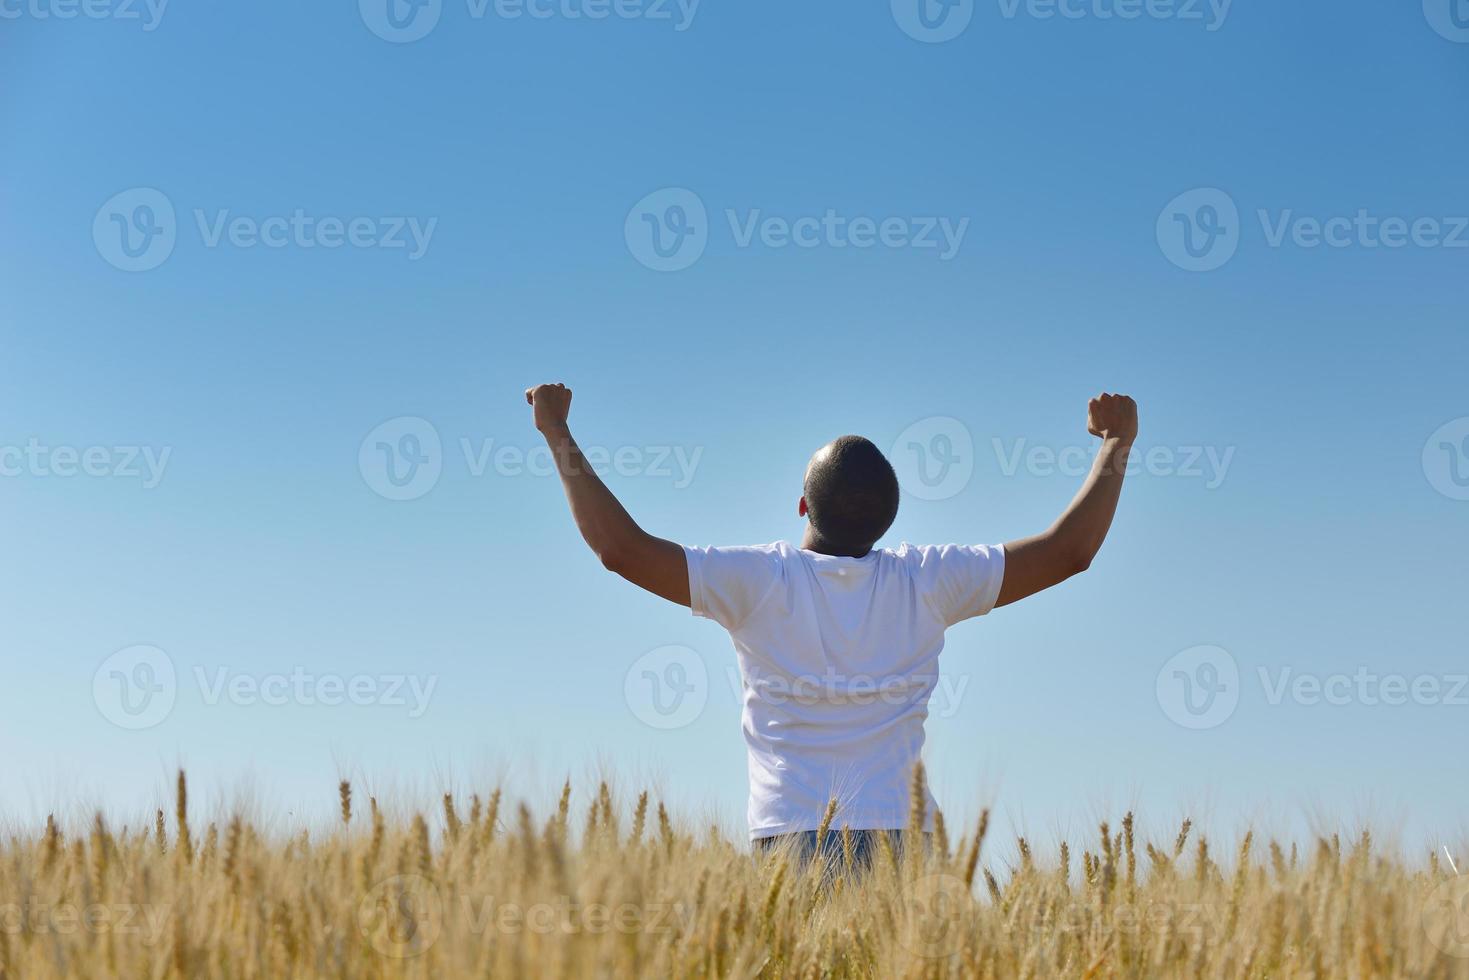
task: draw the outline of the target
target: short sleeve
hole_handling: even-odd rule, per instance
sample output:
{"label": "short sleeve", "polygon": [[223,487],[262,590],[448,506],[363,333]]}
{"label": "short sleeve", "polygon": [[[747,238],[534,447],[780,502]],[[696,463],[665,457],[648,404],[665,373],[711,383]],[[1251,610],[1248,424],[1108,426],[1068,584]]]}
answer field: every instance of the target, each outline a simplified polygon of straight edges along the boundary
{"label": "short sleeve", "polygon": [[688,568],[691,608],[694,615],[714,620],[732,631],[738,629],[762,603],[783,577],[783,565],[779,554],[771,545],[761,547],[685,548]]}
{"label": "short sleeve", "polygon": [[971,618],[984,615],[995,607],[1003,581],[1005,558],[1003,546],[974,546],[946,545],[910,549],[910,559],[916,563],[914,579],[920,593],[936,611],[946,626]]}

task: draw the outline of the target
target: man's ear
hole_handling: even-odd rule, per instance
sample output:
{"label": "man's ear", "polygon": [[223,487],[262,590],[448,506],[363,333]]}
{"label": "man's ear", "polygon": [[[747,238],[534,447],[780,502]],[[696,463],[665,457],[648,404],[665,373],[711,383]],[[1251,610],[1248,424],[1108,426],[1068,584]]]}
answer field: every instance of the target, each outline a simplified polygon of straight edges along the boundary
{"label": "man's ear", "polygon": [[806,500],[804,496],[802,496],[799,501],[798,508],[798,515],[803,518],[807,517],[808,513],[808,508]]}

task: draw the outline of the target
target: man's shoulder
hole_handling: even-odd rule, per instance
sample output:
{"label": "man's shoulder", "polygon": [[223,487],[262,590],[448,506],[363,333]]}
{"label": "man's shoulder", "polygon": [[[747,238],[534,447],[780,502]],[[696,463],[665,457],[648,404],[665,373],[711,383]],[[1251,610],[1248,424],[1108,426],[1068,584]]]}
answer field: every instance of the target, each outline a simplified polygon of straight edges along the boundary
{"label": "man's shoulder", "polygon": [[915,545],[904,540],[892,548],[880,549],[884,555],[898,561],[909,563],[921,563],[925,557],[936,553],[944,546],[926,545]]}
{"label": "man's shoulder", "polygon": [[935,565],[947,561],[978,560],[988,560],[994,557],[1000,546],[992,545],[962,545],[953,543],[938,545],[931,544],[919,545],[903,542],[893,549],[883,549],[884,554],[901,563],[916,567]]}
{"label": "man's shoulder", "polygon": [[787,542],[778,541],[765,544],[702,547],[686,546],[685,549],[691,560],[700,562],[713,561],[733,567],[744,567],[753,569],[765,566],[776,568],[792,560],[800,553]]}
{"label": "man's shoulder", "polygon": [[772,555],[772,556],[787,557],[797,553],[797,549],[785,541],[777,541],[763,544],[740,545],[717,549],[722,550]]}
{"label": "man's shoulder", "polygon": [[788,542],[779,541],[766,544],[736,545],[730,545],[699,547],[689,546],[693,550],[708,552],[725,552],[778,554],[792,552],[792,547]]}

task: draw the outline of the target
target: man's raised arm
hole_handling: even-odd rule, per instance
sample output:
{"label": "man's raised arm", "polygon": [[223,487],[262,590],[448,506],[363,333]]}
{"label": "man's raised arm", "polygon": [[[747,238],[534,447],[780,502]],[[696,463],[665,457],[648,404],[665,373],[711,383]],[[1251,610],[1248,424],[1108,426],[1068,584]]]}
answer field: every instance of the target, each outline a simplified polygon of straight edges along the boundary
{"label": "man's raised arm", "polygon": [[544,384],[526,390],[526,400],[533,407],[535,427],[543,434],[554,458],[575,522],[589,547],[597,554],[605,567],[642,588],[680,605],[691,605],[686,555],[681,545],[650,535],[639,527],[589,465],[572,436],[567,421],[573,392],[562,384]]}
{"label": "man's raised arm", "polygon": [[1120,496],[1128,456],[1137,433],[1137,409],[1132,397],[1105,393],[1089,401],[1087,431],[1102,439],[1102,446],[1084,486],[1061,517],[1045,533],[1005,544],[1005,569],[997,607],[1031,596],[1087,569],[1100,548],[1110,528]]}

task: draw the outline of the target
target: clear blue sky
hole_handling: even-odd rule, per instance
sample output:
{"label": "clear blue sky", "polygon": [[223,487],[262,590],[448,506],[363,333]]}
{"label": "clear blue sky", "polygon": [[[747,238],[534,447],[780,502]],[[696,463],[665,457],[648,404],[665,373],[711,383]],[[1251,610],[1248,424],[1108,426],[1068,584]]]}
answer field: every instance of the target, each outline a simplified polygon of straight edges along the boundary
{"label": "clear blue sky", "polygon": [[[846,431],[892,446],[911,424],[931,450],[939,416],[961,422],[973,477],[938,494],[910,493],[887,542],[1002,541],[1042,529],[1080,481],[1010,452],[1085,446],[1084,400],[1104,388],[1137,396],[1144,449],[1232,453],[1220,481],[1159,466],[1129,483],[1111,540],[1087,577],[951,632],[943,667],[964,693],[951,716],[930,720],[929,760],[939,800],[964,819],[986,801],[1039,840],[1134,804],[1161,826],[1183,814],[1297,829],[1315,815],[1373,819],[1413,845],[1463,831],[1469,690],[1455,703],[1273,703],[1259,675],[1469,674],[1464,622],[1469,504],[1454,495],[1469,466],[1465,427],[1434,431],[1469,414],[1468,240],[1469,205],[1469,37],[1443,4],[1186,4],[1068,3],[1071,18],[1007,0],[918,13],[900,3],[767,5],[706,0],[692,11],[627,3],[595,20],[596,2],[541,4],[542,18],[451,0],[419,12],[353,4],[175,4],[59,20],[57,0],[6,4],[0,101],[0,403],[7,681],[0,691],[0,805],[17,820],[86,800],[138,814],[162,796],[173,765],[186,764],[206,808],[247,784],[279,811],[329,813],[339,773],[375,789],[482,791],[499,774],[524,793],[610,769],[743,832],[744,754],[725,634],[608,576],[579,542],[555,482],[503,461],[475,474],[461,447],[537,446],[521,390],[545,379],[575,387],[574,430],[584,444],[632,451],[608,482],[646,528],[692,545],[797,540],[799,476],[812,449]],[[217,677],[259,681],[298,670],[311,676],[436,678],[429,705],[264,703],[209,694]],[[623,693],[629,667],[667,644],[692,648],[710,676],[704,710],[673,731],[644,725]],[[172,705],[156,724],[132,731],[108,721],[104,660],[140,643],[164,650],[178,675]],[[1237,708],[1213,728],[1190,729],[1165,711],[1173,655],[1202,644],[1224,648],[1238,669]],[[395,417],[424,418],[441,438],[437,482],[411,501],[374,492],[368,432]],[[662,272],[644,234],[692,199],[690,251]],[[331,220],[367,219],[357,238],[407,247],[330,247]],[[654,464],[660,446],[700,454],[688,485]],[[928,218],[963,231],[957,249],[917,247]],[[857,219],[894,219],[888,239],[853,245]],[[783,248],[779,223],[836,218]],[[1389,217],[1416,231],[1399,247],[1373,246]],[[156,482],[125,447],[169,453]],[[311,230],[250,244],[299,211]],[[1312,246],[1311,223],[1339,217],[1337,244]],[[153,269],[126,272],[122,228]],[[30,444],[76,450],[29,464]],[[96,475],[65,475],[90,448]]]}

